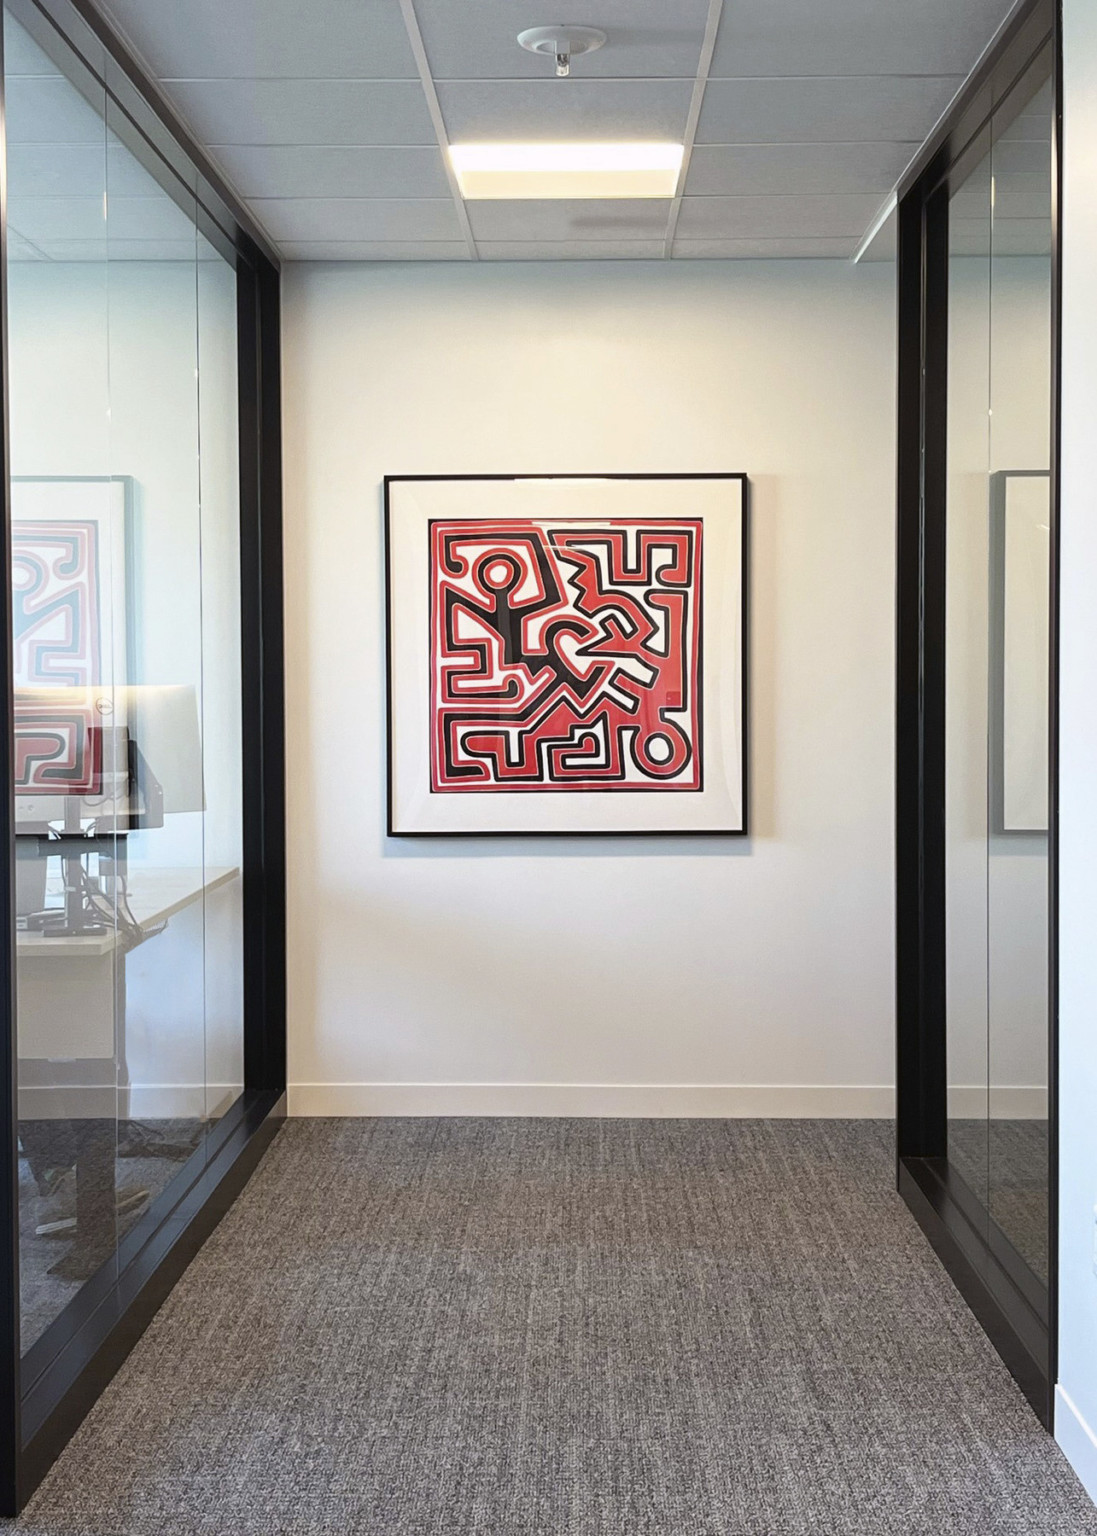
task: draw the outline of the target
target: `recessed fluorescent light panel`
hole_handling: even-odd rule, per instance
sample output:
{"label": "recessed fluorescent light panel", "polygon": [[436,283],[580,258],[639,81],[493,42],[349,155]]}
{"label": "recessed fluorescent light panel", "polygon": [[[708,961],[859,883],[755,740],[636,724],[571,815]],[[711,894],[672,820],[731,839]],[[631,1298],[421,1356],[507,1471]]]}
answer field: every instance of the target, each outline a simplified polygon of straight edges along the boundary
{"label": "recessed fluorescent light panel", "polygon": [[612,198],[672,198],[675,194],[683,156],[683,145],[670,143],[637,142],[629,143],[596,143],[470,144],[450,146],[450,157],[465,200],[505,199]]}

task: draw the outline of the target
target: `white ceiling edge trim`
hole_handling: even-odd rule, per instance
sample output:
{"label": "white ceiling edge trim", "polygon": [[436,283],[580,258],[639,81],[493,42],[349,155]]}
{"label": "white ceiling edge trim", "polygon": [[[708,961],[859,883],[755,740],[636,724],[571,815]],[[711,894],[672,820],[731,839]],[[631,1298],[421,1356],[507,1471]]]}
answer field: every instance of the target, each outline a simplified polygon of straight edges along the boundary
{"label": "white ceiling edge trim", "polygon": [[459,224],[471,258],[478,261],[479,253],[469,219],[465,203],[449,153],[450,145],[434,82],[414,7],[413,0],[399,0],[400,9],[431,119]]}
{"label": "white ceiling edge trim", "polygon": [[927,144],[950,117],[957,101],[974,75],[979,71],[1017,15],[1024,9],[1028,0],[1016,0],[1013,5],[979,55],[942,112],[904,169],[889,197],[868,228],[852,260],[856,264],[862,260],[874,238],[892,211],[897,207],[899,187]]}
{"label": "white ceiling edge trim", "polygon": [[854,264],[859,264],[864,258],[878,234],[897,207],[897,191],[893,189],[872,220],[851,259]]}
{"label": "white ceiling edge trim", "polygon": [[675,196],[668,211],[668,219],[664,242],[664,258],[671,257],[693,148],[711,63],[714,53],[724,0],[709,0],[708,16],[689,108],[683,142],[684,150]]}

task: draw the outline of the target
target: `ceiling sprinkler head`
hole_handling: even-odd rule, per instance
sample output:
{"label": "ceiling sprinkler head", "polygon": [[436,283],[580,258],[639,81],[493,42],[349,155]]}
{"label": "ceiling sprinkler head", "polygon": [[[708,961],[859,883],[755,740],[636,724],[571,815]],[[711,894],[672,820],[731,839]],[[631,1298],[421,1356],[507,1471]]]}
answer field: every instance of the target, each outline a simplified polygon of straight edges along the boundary
{"label": "ceiling sprinkler head", "polygon": [[599,48],[606,42],[606,34],[599,29],[582,26],[558,24],[529,29],[520,33],[517,39],[522,48],[535,53],[554,56],[556,76],[563,78],[569,76],[572,58]]}

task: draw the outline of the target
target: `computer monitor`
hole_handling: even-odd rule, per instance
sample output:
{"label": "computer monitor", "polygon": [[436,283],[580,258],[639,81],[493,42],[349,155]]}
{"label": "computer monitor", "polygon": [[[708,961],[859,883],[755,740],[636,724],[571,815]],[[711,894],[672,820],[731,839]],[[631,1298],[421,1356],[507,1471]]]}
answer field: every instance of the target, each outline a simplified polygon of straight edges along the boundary
{"label": "computer monitor", "polygon": [[15,835],[40,836],[59,826],[66,831],[109,835],[162,826],[164,812],[204,809],[201,752],[195,692],[192,687],[139,685],[108,690],[87,688],[18,688],[15,695]]}

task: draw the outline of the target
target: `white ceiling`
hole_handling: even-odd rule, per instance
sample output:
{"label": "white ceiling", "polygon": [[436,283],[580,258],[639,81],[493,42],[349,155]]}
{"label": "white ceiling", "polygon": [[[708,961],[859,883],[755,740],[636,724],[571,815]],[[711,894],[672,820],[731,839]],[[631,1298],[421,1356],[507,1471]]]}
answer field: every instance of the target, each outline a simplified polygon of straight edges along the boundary
{"label": "white ceiling", "polygon": [[[537,0],[99,0],[100,6],[156,77],[183,119],[287,259],[451,259],[615,257],[852,256],[890,189],[1007,13],[1010,0],[648,0],[593,0],[569,19],[605,29],[607,46],[575,62],[571,79],[556,80],[548,60],[521,51],[514,38],[521,29],[555,20]],[[680,200],[460,202],[446,168],[445,143],[471,139],[544,140],[564,137],[669,139],[687,143],[688,161]],[[28,92],[48,84],[29,75],[15,86]]]}

